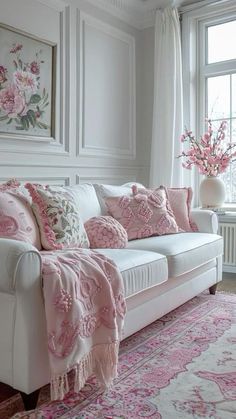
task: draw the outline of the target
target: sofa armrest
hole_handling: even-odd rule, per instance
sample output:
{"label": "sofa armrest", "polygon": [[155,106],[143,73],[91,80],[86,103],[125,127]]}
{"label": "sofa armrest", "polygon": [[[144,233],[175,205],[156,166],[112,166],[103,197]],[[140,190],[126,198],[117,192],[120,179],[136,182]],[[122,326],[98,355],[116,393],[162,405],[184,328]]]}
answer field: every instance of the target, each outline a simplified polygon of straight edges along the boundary
{"label": "sofa armrest", "polygon": [[0,376],[4,378],[5,382],[15,388],[28,394],[45,385],[50,381],[48,353],[47,348],[47,335],[45,311],[42,288],[41,256],[37,249],[30,244],[20,241],[4,239],[0,239],[0,329],[2,333],[3,339],[0,339],[0,351],[1,357]]}
{"label": "sofa armrest", "polygon": [[1,268],[0,273],[0,292],[3,292],[12,294],[31,287],[33,283],[41,278],[41,259],[40,254],[35,247],[28,243],[20,241],[8,239],[0,239],[0,264]]}
{"label": "sofa armrest", "polygon": [[218,218],[215,212],[209,210],[193,209],[192,208],[190,215],[190,219],[197,225],[199,233],[200,232],[201,232],[217,234],[218,230]]}

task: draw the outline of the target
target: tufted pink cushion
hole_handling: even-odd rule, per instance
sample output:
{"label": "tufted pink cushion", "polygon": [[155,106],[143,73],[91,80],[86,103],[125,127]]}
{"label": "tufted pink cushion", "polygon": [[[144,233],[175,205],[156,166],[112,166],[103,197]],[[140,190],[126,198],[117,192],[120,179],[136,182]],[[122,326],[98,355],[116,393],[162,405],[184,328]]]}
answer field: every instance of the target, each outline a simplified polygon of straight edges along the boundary
{"label": "tufted pink cushion", "polygon": [[161,235],[179,232],[179,230],[172,212],[168,205],[166,190],[162,187],[155,190],[141,189],[137,191],[137,189],[133,189],[134,195],[130,197],[128,196],[106,198],[105,200],[109,213],[123,225],[127,232],[129,240],[148,237],[154,235]]}
{"label": "tufted pink cushion", "polygon": [[192,231],[198,231],[196,224],[191,221],[190,216],[191,203],[193,194],[192,192],[192,188],[188,187],[184,188],[167,188],[167,193],[170,205],[175,217],[178,227],[187,232]]}
{"label": "tufted pink cushion", "polygon": [[24,241],[30,243],[38,249],[40,250],[41,246],[38,226],[35,219],[30,206],[25,199],[25,197],[16,191],[15,187],[8,190],[7,191],[6,187],[3,193],[0,186],[0,237],[5,238],[19,240]]}
{"label": "tufted pink cushion", "polygon": [[128,238],[127,233],[123,226],[119,222],[113,218],[109,216],[100,216],[98,217],[93,217],[88,220],[84,225],[89,239],[91,248],[114,248],[112,249],[120,248],[124,248],[127,246]]}

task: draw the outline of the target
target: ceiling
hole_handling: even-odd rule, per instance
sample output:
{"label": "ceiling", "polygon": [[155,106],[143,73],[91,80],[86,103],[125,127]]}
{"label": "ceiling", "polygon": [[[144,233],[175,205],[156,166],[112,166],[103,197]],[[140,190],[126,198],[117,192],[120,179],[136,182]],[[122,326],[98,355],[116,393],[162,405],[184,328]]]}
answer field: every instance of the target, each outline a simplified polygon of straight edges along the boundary
{"label": "ceiling", "polygon": [[155,11],[157,8],[161,8],[175,4],[177,7],[182,6],[186,6],[192,4],[201,2],[203,0],[86,0],[88,1],[96,6],[105,10],[111,14],[114,15],[130,24],[131,25],[139,29],[143,29],[148,27],[153,26],[154,22]]}
{"label": "ceiling", "polygon": [[[155,7],[162,7],[166,5],[168,6],[171,2],[172,1],[166,0],[135,0],[137,1],[145,4],[146,5],[151,5]],[[174,1],[174,3],[178,3],[178,5],[187,5],[199,2],[203,0],[182,0],[177,1]]]}
{"label": "ceiling", "polygon": [[[164,7],[172,4],[176,4],[176,6],[182,6],[197,3],[201,2],[203,0],[136,0],[136,3],[140,3],[143,6],[147,8],[153,8]],[[132,0],[123,0],[128,4],[132,2],[133,4]]]}

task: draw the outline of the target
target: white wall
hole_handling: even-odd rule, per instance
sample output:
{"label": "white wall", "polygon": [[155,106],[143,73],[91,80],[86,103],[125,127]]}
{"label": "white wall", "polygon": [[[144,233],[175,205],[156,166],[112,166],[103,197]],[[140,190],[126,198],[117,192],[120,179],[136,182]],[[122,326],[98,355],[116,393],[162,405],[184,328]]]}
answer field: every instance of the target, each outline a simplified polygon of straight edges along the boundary
{"label": "white wall", "polygon": [[[15,176],[23,180],[31,179],[36,181],[60,184],[72,184],[89,181],[119,184],[129,180],[147,181],[149,161],[151,130],[153,74],[152,70],[153,60],[153,29],[139,31],[89,4],[84,0],[69,0],[65,2],[58,0],[0,0],[1,22],[40,38],[57,44],[56,83],[56,129],[55,140],[46,142],[14,135],[0,135],[0,180]],[[0,65],[3,64],[0,51]]]}
{"label": "white wall", "polygon": [[137,145],[139,161],[143,168],[143,181],[147,186],[149,181],[150,157],[151,149],[152,131],[153,109],[154,76],[154,27],[140,31],[136,49],[137,53]]}

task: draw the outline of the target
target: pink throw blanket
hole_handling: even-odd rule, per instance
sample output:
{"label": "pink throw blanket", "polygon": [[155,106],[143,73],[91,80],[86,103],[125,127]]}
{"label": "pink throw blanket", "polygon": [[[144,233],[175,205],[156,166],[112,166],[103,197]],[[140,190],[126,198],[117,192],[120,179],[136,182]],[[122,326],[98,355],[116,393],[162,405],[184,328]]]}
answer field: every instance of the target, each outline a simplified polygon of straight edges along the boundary
{"label": "pink throw blanket", "polygon": [[106,387],[110,385],[117,374],[118,353],[123,321],[126,309],[124,298],[122,277],[114,263],[103,255],[87,249],[71,249],[61,251],[41,252],[42,262],[43,289],[45,304],[48,338],[49,357],[51,372],[51,400],[62,399],[69,390],[67,375],[70,370],[75,369],[75,376],[74,391],[78,392],[84,385],[86,380],[91,374],[95,373],[99,381]]}

